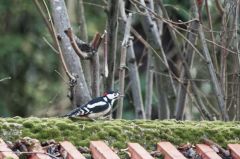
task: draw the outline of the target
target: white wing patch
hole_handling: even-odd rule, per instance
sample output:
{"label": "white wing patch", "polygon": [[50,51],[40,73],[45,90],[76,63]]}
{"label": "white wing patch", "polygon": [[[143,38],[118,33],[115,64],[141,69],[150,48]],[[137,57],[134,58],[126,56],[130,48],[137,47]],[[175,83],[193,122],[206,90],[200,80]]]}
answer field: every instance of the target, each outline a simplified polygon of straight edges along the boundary
{"label": "white wing patch", "polygon": [[93,104],[89,104],[88,103],[87,108],[91,108],[90,109],[95,107],[98,106],[102,106],[106,104],[106,102],[101,101]]}
{"label": "white wing patch", "polygon": [[83,108],[86,112],[87,114],[89,111],[89,109],[85,107]]}
{"label": "white wing patch", "polygon": [[108,102],[108,101],[107,97],[103,97],[104,101]]}
{"label": "white wing patch", "polygon": [[83,115],[84,113],[85,112],[81,109],[80,111],[80,115]]}

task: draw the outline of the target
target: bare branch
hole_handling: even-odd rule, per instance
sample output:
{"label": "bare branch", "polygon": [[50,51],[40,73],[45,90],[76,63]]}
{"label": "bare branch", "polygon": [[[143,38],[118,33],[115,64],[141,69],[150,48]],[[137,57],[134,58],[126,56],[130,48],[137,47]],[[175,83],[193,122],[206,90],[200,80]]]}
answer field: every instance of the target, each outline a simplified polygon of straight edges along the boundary
{"label": "bare branch", "polygon": [[102,38],[100,34],[98,33],[96,33],[91,43],[91,47],[93,48],[94,52],[94,54],[90,61],[91,61],[92,71],[92,97],[98,97],[100,94],[100,87],[99,83],[100,79],[99,81],[100,76],[99,76],[100,74],[99,69],[100,71],[99,56],[97,52],[99,46],[102,40]]}
{"label": "bare branch", "polygon": [[[39,4],[39,0],[34,0],[34,2],[37,8],[41,14],[42,17],[45,23],[46,24],[50,34],[51,34],[51,35],[54,41],[54,35],[52,28],[52,27],[50,20],[52,19],[49,19],[49,14],[47,19],[47,15],[45,15],[45,13],[40,3]],[[45,6],[46,11],[47,10],[46,5],[44,3],[46,2],[42,1],[44,6]],[[54,44],[56,48],[56,42],[55,40],[54,42],[55,44]],[[48,11],[47,12],[48,14]]]}
{"label": "bare branch", "polygon": [[57,54],[59,54],[59,53],[49,41],[44,37],[43,38],[43,39],[50,48]]}
{"label": "bare branch", "polygon": [[154,66],[153,63],[153,59],[152,55],[153,56],[151,52],[152,50],[149,48],[147,49],[148,53],[147,69],[146,82],[146,90],[145,101],[145,105],[146,119],[151,119],[152,111],[152,103],[153,87],[153,70]]}
{"label": "bare branch", "polygon": [[235,21],[234,25],[235,29],[234,28],[235,32],[234,34],[235,38],[235,45],[238,57],[239,67],[240,65],[240,58],[239,45],[238,36],[238,32],[239,28],[238,30],[239,20],[239,14],[240,8],[239,10],[240,5],[239,7],[240,3],[240,0],[237,0],[236,6],[235,17]]}
{"label": "bare branch", "polygon": [[[195,21],[193,21],[190,23],[189,30],[190,30],[187,35],[187,39],[189,42],[186,41],[186,43],[184,49],[184,55],[180,54],[183,62],[183,66],[184,66],[181,71],[180,78],[184,80],[183,81],[180,85],[178,91],[178,93],[176,103],[176,119],[178,120],[182,120],[184,115],[184,113],[186,106],[187,95],[187,91],[189,88],[189,81],[187,80],[188,76],[187,72],[190,72],[190,70],[188,70],[191,66],[192,65],[194,49],[190,46],[192,45],[196,42],[197,36],[195,33],[199,26],[199,22]],[[202,114],[204,107],[202,109],[202,103],[201,99],[198,94],[196,88],[194,83],[192,87],[192,88],[195,93],[193,94],[198,96],[199,97],[193,96],[198,99],[195,101],[197,102],[199,107],[200,107],[200,113]],[[197,8],[198,7],[194,6],[192,7],[192,11],[194,18],[198,18],[199,17],[198,13]]]}
{"label": "bare branch", "polygon": [[103,36],[104,40],[104,77],[108,77],[109,73],[108,66],[108,44],[107,39],[108,41],[107,36],[107,32],[105,29],[104,34],[104,38]]}
{"label": "bare branch", "polygon": [[[213,31],[212,20],[208,4],[208,0],[205,0],[205,6],[208,18],[208,22],[210,30],[211,36],[211,41],[215,43],[215,40],[214,35],[212,29]],[[216,72],[219,72],[218,63],[216,55],[216,47],[213,43],[212,45],[212,49],[211,58],[212,56],[214,66],[216,70]]]}
{"label": "bare branch", "polygon": [[74,38],[74,36],[71,28],[68,28],[68,29],[64,31],[68,37],[73,48],[76,53],[79,57],[80,58],[84,59],[88,59],[93,55],[90,53],[82,52],[79,48]]}
{"label": "bare branch", "polygon": [[129,41],[129,45],[127,49],[127,65],[129,69],[129,77],[131,81],[131,90],[133,98],[133,102],[135,109],[135,114],[137,119],[146,119],[145,114],[142,97],[141,90],[140,80],[139,76],[138,67],[137,67],[135,54],[134,52],[132,39],[130,37]]}
{"label": "bare branch", "polygon": [[220,13],[220,15],[223,15],[225,11],[224,8],[223,8],[220,0],[215,0],[217,8]]}
{"label": "bare branch", "polygon": [[109,75],[106,80],[106,86],[108,90],[112,90],[114,86],[114,78],[116,63],[117,42],[118,23],[118,18],[119,0],[108,0],[108,11],[107,9],[108,17],[107,21],[108,43],[108,61],[109,71]]}
{"label": "bare branch", "polygon": [[145,22],[147,23],[147,29],[151,30],[150,31],[151,36],[155,39],[154,40],[156,47],[157,48],[160,50],[161,55],[163,59],[163,63],[165,66],[168,72],[171,77],[170,80],[173,91],[176,96],[176,89],[173,78],[174,75],[170,69],[169,66],[166,55],[163,49],[161,39],[156,33],[158,33],[158,29],[155,21],[153,21],[151,14],[153,14],[157,16],[151,8],[146,7],[145,1],[144,0],[140,0],[140,2],[139,2],[135,0],[130,0],[133,1],[144,8],[146,15],[147,16],[143,18],[145,18],[144,21]]}
{"label": "bare branch", "polygon": [[131,28],[131,32],[143,45],[147,48],[152,48],[148,42],[132,27]]}
{"label": "bare branch", "polygon": [[53,38],[56,43],[58,52],[59,52],[61,61],[63,65],[65,71],[67,75],[72,81],[76,81],[76,79],[69,71],[65,62],[61,48],[59,43],[55,29],[50,13],[46,3],[45,0],[43,0],[44,5],[46,10],[47,10],[47,13],[51,27],[51,29],[53,33]]}
{"label": "bare branch", "polygon": [[[63,0],[59,0],[57,1],[49,1],[52,8],[52,12],[54,23],[54,27],[55,25],[57,33],[57,37],[55,33],[55,38],[60,37],[60,41],[57,40],[58,44],[58,50],[63,50],[60,54],[61,58],[65,60],[66,60],[66,64],[64,61],[64,65],[68,67],[70,69],[71,73],[67,72],[68,76],[73,74],[74,76],[78,77],[78,80],[75,79],[75,84],[71,77],[70,82],[70,92],[72,93],[70,96],[72,100],[72,105],[75,106],[83,104],[88,102],[91,98],[89,90],[86,83],[85,76],[84,76],[81,64],[77,54],[75,52],[67,36],[63,31],[71,27],[69,19],[66,8],[65,1]],[[61,43],[61,48],[60,46]],[[64,53],[64,58],[63,56]]]}
{"label": "bare branch", "polygon": [[[79,36],[83,41],[88,42],[88,36],[86,20],[85,15],[84,7],[83,2],[84,4],[83,0],[77,0],[77,4],[76,11],[78,16],[77,17],[77,21],[79,24]],[[92,82],[91,75],[91,65],[89,60],[80,59],[83,69],[84,77],[85,75],[87,85],[90,91],[91,84]],[[75,39],[77,43],[78,44],[78,41]],[[82,48],[78,45],[80,47],[80,49]]]}
{"label": "bare branch", "polygon": [[[121,56],[120,60],[119,77],[119,90],[121,94],[124,94],[125,81],[125,77],[126,61],[127,48],[129,44],[130,31],[132,19],[132,14],[130,13],[126,21],[125,30],[123,39],[121,47]],[[123,104],[123,98],[120,98],[119,101],[117,111],[116,118],[122,118]]]}
{"label": "bare branch", "polygon": [[78,3],[77,7],[78,11],[77,10],[78,16],[78,21],[79,25],[80,37],[82,40],[87,42],[88,40],[87,28],[84,9],[83,2],[83,0],[78,0],[77,3],[78,1],[77,5]]}
{"label": "bare branch", "polygon": [[11,80],[13,78],[9,76],[10,77],[5,77],[1,79],[0,78],[0,82],[2,82],[7,80]]}
{"label": "bare branch", "polygon": [[92,51],[97,51],[100,45],[103,38],[98,32],[97,32],[94,37],[91,43],[91,48],[94,50]]}
{"label": "bare branch", "polygon": [[[210,75],[213,83],[214,89],[215,94],[217,99],[219,108],[221,112],[222,118],[224,120],[229,120],[229,118],[226,110],[224,96],[219,82],[216,75],[214,67],[212,61],[207,45],[205,38],[205,36],[203,30],[202,24],[200,24],[199,27],[198,31],[200,39],[201,44],[203,49],[203,52],[205,57],[208,62],[207,64]],[[194,5],[196,5],[196,3],[194,0]]]}

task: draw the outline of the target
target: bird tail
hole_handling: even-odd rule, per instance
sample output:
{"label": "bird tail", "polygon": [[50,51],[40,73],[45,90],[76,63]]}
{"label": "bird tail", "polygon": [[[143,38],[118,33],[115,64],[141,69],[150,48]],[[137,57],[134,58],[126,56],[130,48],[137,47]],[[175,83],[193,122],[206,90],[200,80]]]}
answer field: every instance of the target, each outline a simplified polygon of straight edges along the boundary
{"label": "bird tail", "polygon": [[73,117],[77,116],[78,112],[79,112],[79,108],[75,108],[75,109],[71,111],[65,115],[61,116],[64,117]]}

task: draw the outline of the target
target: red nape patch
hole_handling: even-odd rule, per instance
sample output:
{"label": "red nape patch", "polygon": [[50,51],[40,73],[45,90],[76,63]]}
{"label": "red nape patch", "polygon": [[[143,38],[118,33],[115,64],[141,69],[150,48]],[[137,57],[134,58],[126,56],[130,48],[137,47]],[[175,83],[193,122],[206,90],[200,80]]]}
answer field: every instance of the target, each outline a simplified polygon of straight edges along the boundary
{"label": "red nape patch", "polygon": [[105,96],[109,93],[106,92],[104,92],[103,96]]}

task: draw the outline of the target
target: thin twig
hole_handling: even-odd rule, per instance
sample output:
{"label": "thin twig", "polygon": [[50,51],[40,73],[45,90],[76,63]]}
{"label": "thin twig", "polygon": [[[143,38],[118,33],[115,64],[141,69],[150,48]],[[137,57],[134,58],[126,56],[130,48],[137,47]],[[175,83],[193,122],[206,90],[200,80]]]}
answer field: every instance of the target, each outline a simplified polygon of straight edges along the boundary
{"label": "thin twig", "polygon": [[74,38],[74,35],[71,28],[68,28],[68,29],[64,31],[69,39],[72,46],[74,50],[79,57],[79,58],[83,59],[87,59],[91,58],[92,54],[90,53],[82,52],[78,46]]}
{"label": "thin twig", "polygon": [[[234,35],[235,37],[235,43],[237,54],[238,59],[236,63],[237,63],[236,68],[237,66],[236,73],[238,69],[239,72],[240,60],[239,44],[238,36],[238,32],[239,16],[240,0],[237,0],[236,6],[235,17],[235,30],[236,30]],[[238,121],[240,118],[239,113],[240,115],[239,110],[240,112],[239,98],[236,103],[237,107],[236,109],[238,109],[234,112],[236,112],[236,117]],[[238,95],[239,95],[239,86],[237,86],[237,90],[234,86],[234,90],[236,90]],[[239,78],[236,78],[237,82],[239,81]]]}
{"label": "thin twig", "polygon": [[55,70],[54,70],[63,80],[65,83],[69,83],[67,81],[59,71]]}
{"label": "thin twig", "polygon": [[239,16],[239,12],[240,8],[239,10],[240,0],[237,0],[235,15],[235,26],[234,24],[235,30],[234,28],[235,32],[235,35],[234,33],[235,39],[235,44],[238,57],[238,62],[240,67],[240,58],[239,45],[238,34],[238,30]]}
{"label": "thin twig", "polygon": [[144,7],[144,9],[147,15],[145,21],[149,27],[151,35],[153,38],[155,42],[157,48],[160,49],[160,53],[163,59],[163,63],[165,66],[168,72],[172,77],[171,79],[170,77],[171,86],[174,94],[176,95],[176,89],[173,78],[175,75],[172,71],[169,66],[165,52],[163,48],[162,43],[160,36],[157,35],[159,34],[155,34],[159,32],[157,26],[156,22],[154,20],[153,22],[152,15],[150,14],[155,14],[157,16],[155,12],[150,8],[146,7],[146,4],[144,0],[142,0],[139,2],[138,2],[134,0],[134,2],[138,3],[139,4],[140,2],[140,6]]}
{"label": "thin twig", "polygon": [[150,44],[136,31],[132,26],[131,28],[131,32],[143,45],[147,48],[151,48]]}
{"label": "thin twig", "polygon": [[44,42],[46,42],[46,43],[55,53],[59,54],[59,53],[49,41],[44,37],[43,38]]}
{"label": "thin twig", "polygon": [[[77,11],[76,9],[77,15],[77,21],[79,24],[79,39],[80,37],[83,41],[88,42],[88,31],[86,22],[85,11],[83,3],[83,0],[77,0]],[[80,59],[81,61],[83,71],[83,75],[84,74],[88,89],[90,90],[92,80],[91,77],[91,65],[89,60],[84,60]],[[78,42],[75,37],[77,44]],[[78,36],[74,36],[76,37]]]}
{"label": "thin twig", "polygon": [[[188,21],[184,22],[177,22],[167,19],[164,18],[160,16],[153,11],[149,8],[144,5],[140,2],[139,2],[136,0],[130,0],[130,2],[134,3],[132,4],[137,4],[141,7],[142,7],[152,14],[156,17],[162,20],[163,22],[168,23],[174,24],[177,25],[189,24],[190,23],[193,21],[198,20],[196,19],[192,19]],[[146,15],[145,12],[144,15]]]}
{"label": "thin twig", "polygon": [[[123,38],[121,49],[120,67],[119,70],[119,90],[122,95],[124,93],[125,81],[125,76],[126,62],[126,58],[128,43],[129,43],[130,31],[132,20],[132,15],[130,12],[129,14],[126,21],[124,37]],[[123,106],[123,98],[120,98],[119,101],[117,111],[116,118],[122,118]]]}
{"label": "thin twig", "polygon": [[48,7],[45,1],[46,0],[43,0],[44,5],[47,12],[48,17],[49,19],[50,25],[51,23],[51,27],[53,34],[53,38],[56,42],[58,53],[59,51],[61,61],[63,65],[65,71],[67,75],[72,81],[76,81],[76,79],[69,71],[65,62],[61,48],[58,40],[55,28],[52,20],[51,15],[49,11]]}
{"label": "thin twig", "polygon": [[120,0],[110,0],[108,1],[107,18],[107,27],[108,37],[108,56],[109,76],[106,78],[105,85],[108,90],[113,90],[114,88],[114,79],[116,64],[116,60],[117,44],[118,26],[118,16],[119,10],[118,12],[119,6],[119,1],[122,1]]}
{"label": "thin twig", "polygon": [[[34,0],[34,2],[37,8],[41,14],[44,21],[47,26],[48,29],[50,33],[54,40],[54,36],[52,28],[50,22],[50,18],[49,20],[45,14],[45,12],[42,7],[40,3],[39,4],[39,0]],[[56,45],[56,41],[54,41],[55,43]],[[42,1],[43,3],[45,2],[43,1]],[[45,7],[45,4],[44,5]]]}
{"label": "thin twig", "polygon": [[[163,20],[163,22],[167,24],[179,34],[183,37],[183,36],[179,31],[178,32],[176,28],[177,28],[184,31],[189,32],[189,30],[187,30],[178,26],[179,25],[171,25],[175,23],[169,23],[165,18],[161,17],[158,16],[158,14],[157,16],[155,12],[149,11],[156,17],[154,18],[158,18],[162,20]],[[219,47],[226,50],[227,51],[234,54],[238,54],[237,53],[222,46],[221,45],[214,42],[210,40],[205,38],[206,41],[210,43],[214,44]],[[196,50],[198,54],[202,57],[200,52]],[[198,19],[192,19],[191,21],[187,21],[190,22]],[[142,15],[146,16],[148,15],[144,14]],[[217,32],[215,31],[211,30],[213,31],[211,32]],[[222,34],[222,31],[218,31],[221,32]],[[234,32],[234,30],[231,31]]]}
{"label": "thin twig", "polygon": [[[170,27],[175,30],[177,34],[178,33],[180,36],[184,37],[184,36],[181,32],[180,33],[177,29],[190,33],[197,35],[197,34],[189,30],[187,30],[178,26],[171,25],[173,26]],[[221,48],[222,49],[224,49],[230,53],[234,54],[238,54],[234,51],[224,47],[219,44],[218,44],[215,42],[210,40],[205,37],[205,40],[209,43],[213,44]],[[190,28],[188,29],[192,29],[194,28]],[[198,53],[200,53],[199,50]],[[234,31],[236,30],[231,30]],[[202,57],[200,54],[199,55]]]}
{"label": "thin twig", "polygon": [[82,3],[84,4],[97,7],[99,8],[103,8],[101,9],[105,10],[108,8],[106,6],[97,4],[96,3],[84,2]]}
{"label": "thin twig", "polygon": [[[208,18],[208,22],[210,30],[211,36],[211,41],[215,42],[215,40],[213,32],[212,33],[213,28],[212,24],[212,20],[208,4],[208,0],[205,0],[205,6]],[[212,51],[211,58],[212,56],[214,66],[216,70],[216,72],[219,72],[218,63],[216,55],[216,48],[214,44],[212,44]]]}
{"label": "thin twig", "polygon": [[[205,37],[202,26],[200,23],[198,30],[199,35],[202,47],[203,47],[203,52],[205,57],[208,62],[207,64],[210,75],[211,78],[213,83],[214,89],[215,94],[218,102],[219,108],[221,112],[222,118],[224,120],[229,120],[228,113],[227,115],[225,104],[224,97],[220,84],[216,75],[215,71],[210,55],[206,42]],[[195,0],[194,3],[196,3]]]}
{"label": "thin twig", "polygon": [[13,78],[9,76],[10,77],[5,77],[1,79],[0,78],[0,82],[2,82],[6,80],[11,80]]}

